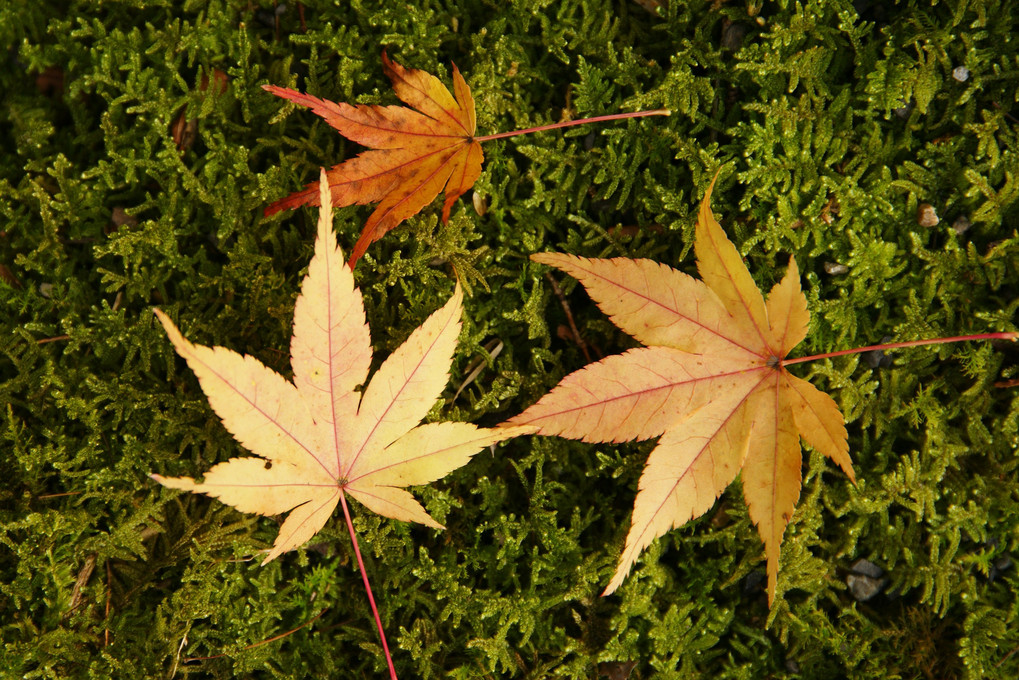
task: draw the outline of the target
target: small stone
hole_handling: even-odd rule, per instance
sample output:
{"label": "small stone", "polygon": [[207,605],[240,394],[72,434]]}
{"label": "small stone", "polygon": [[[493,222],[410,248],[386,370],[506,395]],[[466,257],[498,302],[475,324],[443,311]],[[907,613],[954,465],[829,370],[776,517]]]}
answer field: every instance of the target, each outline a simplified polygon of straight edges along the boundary
{"label": "small stone", "polygon": [[968,80],[970,75],[970,71],[964,66],[959,66],[954,68],[952,72],[952,77],[957,81],[961,83]]}
{"label": "small stone", "polygon": [[868,576],[874,578],[880,578],[883,574],[882,568],[866,559],[859,559],[850,567],[851,571],[857,574]]}
{"label": "small stone", "polygon": [[475,190],[472,194],[472,201],[474,209],[479,216],[483,216],[487,213],[488,207],[488,202],[487,198]]}
{"label": "small stone", "polygon": [[765,571],[760,569],[750,572],[745,578],[743,584],[743,590],[744,594],[753,594],[762,590],[767,582],[767,575]]}
{"label": "small stone", "polygon": [[850,574],[846,578],[846,583],[854,599],[860,602],[868,601],[881,592],[888,580],[882,577],[883,571],[879,566],[867,560],[860,559],[852,565]]}
{"label": "small stone", "polygon": [[866,576],[851,574],[846,577],[846,582],[853,597],[857,602],[864,602],[869,600],[876,596],[883,588],[885,583],[885,579],[876,579]]}
{"label": "small stone", "polygon": [[[880,367],[886,367],[891,365],[893,361],[891,356],[887,354],[884,350],[877,349],[862,353],[861,357],[866,364],[872,369],[876,369]],[[886,336],[881,339],[882,344],[887,343],[891,341],[891,336]]]}
{"label": "small stone", "polygon": [[952,228],[958,235],[962,235],[970,228],[971,224],[970,220],[965,216],[960,216],[952,223]]}
{"label": "small stone", "polygon": [[1006,555],[993,560],[988,575],[988,582],[992,582],[1003,572],[1011,568],[1013,564],[1012,558]]}
{"label": "small stone", "polygon": [[904,119],[908,118],[912,110],[913,106],[912,101],[899,100],[900,105],[898,108],[892,109],[893,113],[900,118]]}
{"label": "small stone", "polygon": [[933,206],[928,203],[922,203],[918,205],[916,219],[918,225],[929,228],[937,225],[940,221]]}
{"label": "small stone", "polygon": [[827,274],[835,276],[836,275],[843,275],[849,272],[849,268],[845,265],[829,261],[824,263],[824,268]]}
{"label": "small stone", "polygon": [[39,292],[44,298],[51,299],[54,287],[53,283],[43,283],[39,285]]}
{"label": "small stone", "polygon": [[872,350],[874,351],[867,352],[863,354],[863,358],[866,364],[872,369],[877,368],[881,363],[885,356],[885,352],[882,350]]}

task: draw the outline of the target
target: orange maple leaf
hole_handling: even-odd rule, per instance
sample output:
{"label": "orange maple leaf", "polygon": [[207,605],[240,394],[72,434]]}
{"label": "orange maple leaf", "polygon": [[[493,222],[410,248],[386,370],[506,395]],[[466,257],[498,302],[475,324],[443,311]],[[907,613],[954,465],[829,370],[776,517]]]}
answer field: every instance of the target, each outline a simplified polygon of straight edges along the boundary
{"label": "orange maple leaf", "polygon": [[604,594],[610,594],[620,585],[643,549],[659,536],[706,512],[742,469],[744,494],[751,517],[764,543],[767,560],[769,604],[775,597],[780,544],[802,488],[800,439],[833,460],[854,481],[843,417],[834,401],[811,384],[790,374],[781,362],[806,335],[809,317],[795,260],[791,259],[785,276],[764,299],[732,243],[727,238],[708,207],[713,183],[702,201],[696,229],[695,252],[702,281],[650,260],[584,258],[552,253],[532,255],[533,260],[562,269],[579,280],[597,304],[622,329],[646,346],[601,360],[567,376],[548,394],[509,423],[537,425],[540,433],[597,442],[660,438],[641,476],[630,528],[618,567]]}
{"label": "orange maple leaf", "polygon": [[[438,78],[421,70],[405,68],[389,59],[384,50],[382,56],[384,71],[391,80],[396,95],[412,108],[397,106],[355,105],[336,103],[290,89],[267,84],[262,87],[271,93],[312,110],[345,137],[371,149],[330,169],[328,175],[334,207],[378,202],[351,253],[348,263],[352,268],[369,246],[404,220],[418,212],[444,190],[442,221],[447,223],[452,204],[480,178],[483,156],[481,142],[534,132],[597,122],[655,115],[670,115],[666,110],[642,111],[602,116],[477,137],[475,105],[469,87],[454,63],[453,68],[454,97]],[[318,205],[318,186],[314,183],[272,204],[264,210],[265,216],[304,205]]]}
{"label": "orange maple leaf", "polygon": [[[454,63],[453,70],[454,98],[438,78],[421,70],[405,68],[389,59],[384,50],[382,56],[385,74],[391,79],[396,96],[412,107],[353,105],[336,103],[292,90],[271,85],[262,86],[269,92],[312,110],[345,137],[372,149],[334,167],[327,173],[334,207],[380,202],[367,222],[350,256],[351,265],[361,257],[369,245],[429,203],[445,188],[442,220],[447,221],[452,204],[480,177],[483,156],[480,144],[474,137],[476,129],[475,105],[466,82]],[[265,215],[307,204],[318,205],[317,183],[266,207]]]}
{"label": "orange maple leaf", "polygon": [[362,299],[334,238],[328,186],[323,170],[320,185],[321,207],[314,255],[295,306],[291,356],[293,383],[256,360],[224,348],[197,346],[187,341],[163,311],[154,310],[178,353],[185,358],[223,424],[240,443],[258,457],[235,458],[210,468],[200,483],[189,477],[151,477],[165,486],[208,494],[244,512],[266,515],[289,514],[263,564],[309,540],[326,522],[339,502],[346,509],[345,493],[383,516],[443,529],[403,487],[431,483],[468,462],[475,453],[490,445],[534,428],[486,429],[466,423],[444,422],[418,425],[438,399],[445,384],[461,325],[462,294],[458,284],[452,298],[412,333],[408,340],[388,357],[367,384],[372,352]]}

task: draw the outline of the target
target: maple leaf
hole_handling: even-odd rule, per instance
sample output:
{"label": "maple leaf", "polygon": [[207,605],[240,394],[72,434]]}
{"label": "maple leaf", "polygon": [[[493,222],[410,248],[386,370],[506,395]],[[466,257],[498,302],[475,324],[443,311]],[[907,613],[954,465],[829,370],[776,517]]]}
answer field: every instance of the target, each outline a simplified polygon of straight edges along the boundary
{"label": "maple leaf", "polygon": [[[474,137],[476,126],[475,104],[466,83],[454,63],[453,70],[454,97],[437,77],[420,70],[405,68],[389,59],[384,50],[382,56],[384,71],[391,80],[396,96],[412,107],[355,105],[336,103],[292,90],[271,85],[262,86],[269,92],[312,110],[345,137],[372,149],[332,168],[328,173],[333,205],[342,206],[380,202],[366,223],[350,257],[350,263],[356,262],[369,245],[429,203],[445,188],[442,218],[446,223],[452,205],[480,176],[483,156],[480,144]],[[265,210],[265,215],[306,204],[318,205],[318,186],[313,183],[306,188],[270,205]]]}
{"label": "maple leaf", "polygon": [[559,268],[578,279],[616,325],[645,345],[589,365],[565,377],[556,388],[509,423],[538,425],[539,433],[596,442],[612,442],[659,437],[640,479],[630,527],[617,569],[604,594],[612,593],[627,575],[640,553],[656,538],[705,512],[742,469],[744,494],[751,517],[766,547],[769,603],[774,600],[781,540],[802,488],[800,439],[832,460],[854,481],[843,418],[835,402],[808,382],[790,374],[781,362],[806,335],[809,317],[794,258],[765,301],[732,243],[727,238],[708,207],[714,180],[702,201],[696,229],[695,250],[701,281],[651,260],[581,258],[563,254],[535,254],[532,260]]}
{"label": "maple leaf", "polygon": [[383,516],[443,529],[403,487],[431,483],[461,466],[483,448],[534,428],[485,429],[466,423],[446,422],[418,425],[438,399],[445,384],[460,329],[462,294],[458,284],[452,298],[411,334],[407,341],[385,360],[361,393],[355,389],[366,382],[373,354],[362,299],[333,235],[325,171],[319,181],[322,200],[314,255],[295,306],[291,356],[293,383],[256,360],[225,348],[197,346],[186,340],[163,311],[154,310],[178,353],[185,358],[223,424],[242,445],[258,457],[235,458],[211,467],[200,483],[189,477],[151,476],[164,486],[207,494],[250,514],[273,515],[290,512],[262,565],[308,541],[322,527],[347,494]]}
{"label": "maple leaf", "polygon": [[[367,105],[336,103],[290,89],[272,85],[262,86],[268,92],[310,109],[346,138],[371,149],[334,167],[327,172],[334,206],[377,203],[351,253],[348,264],[352,267],[371,244],[409,217],[417,213],[444,190],[442,221],[447,223],[453,203],[480,178],[483,157],[481,142],[550,129],[604,121],[653,115],[668,115],[669,111],[659,110],[614,114],[477,137],[475,105],[469,87],[454,63],[453,68],[453,94],[434,76],[422,70],[405,68],[389,59],[384,50],[382,56],[384,72],[391,79],[396,96],[411,107]],[[306,188],[271,204],[264,211],[265,216],[303,205],[319,205],[317,184],[311,183]]]}

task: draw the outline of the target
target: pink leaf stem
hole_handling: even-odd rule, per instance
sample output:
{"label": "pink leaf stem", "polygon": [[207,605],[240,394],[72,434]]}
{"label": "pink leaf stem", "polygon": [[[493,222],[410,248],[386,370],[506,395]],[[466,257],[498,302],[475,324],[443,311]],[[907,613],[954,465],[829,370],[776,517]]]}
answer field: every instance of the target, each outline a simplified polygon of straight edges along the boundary
{"label": "pink leaf stem", "polygon": [[1015,341],[1019,338],[1019,333],[1009,332],[992,333],[910,341],[895,343],[880,344],[791,359],[785,359],[779,362],[781,366],[786,366],[821,359],[877,350],[885,350],[928,345],[977,340],[988,340],[999,339]]}
{"label": "pink leaf stem", "polygon": [[350,512],[345,499],[345,494],[341,492],[340,499],[346,523],[353,545],[358,565],[373,614],[377,625],[389,671],[392,680],[398,680],[388,646],[378,609],[376,605],[367,575],[353,525]]}

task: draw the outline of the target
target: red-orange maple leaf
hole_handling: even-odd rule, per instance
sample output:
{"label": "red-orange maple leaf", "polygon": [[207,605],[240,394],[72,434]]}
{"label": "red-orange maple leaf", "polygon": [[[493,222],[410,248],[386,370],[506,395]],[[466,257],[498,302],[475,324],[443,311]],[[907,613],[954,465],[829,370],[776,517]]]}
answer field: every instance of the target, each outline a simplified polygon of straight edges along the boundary
{"label": "red-orange maple leaf", "polygon": [[[292,90],[271,85],[263,86],[267,91],[312,110],[347,138],[372,149],[331,168],[327,174],[334,207],[378,202],[351,253],[349,263],[352,267],[369,246],[401,222],[419,211],[445,189],[442,219],[447,222],[451,206],[480,176],[483,157],[480,145],[474,137],[476,128],[475,105],[466,82],[454,64],[453,69],[454,98],[438,78],[421,70],[404,68],[382,52],[383,65],[398,97],[412,107],[353,105],[332,102]],[[311,183],[304,189],[270,205],[265,211],[265,216],[303,205],[318,205],[318,183]]]}
{"label": "red-orange maple leaf", "polygon": [[[476,137],[475,105],[468,86],[457,68],[453,65],[454,96],[437,78],[421,70],[404,68],[390,59],[382,52],[384,70],[392,81],[396,95],[411,107],[355,105],[332,102],[293,90],[270,85],[262,86],[269,92],[312,110],[345,137],[371,149],[334,167],[327,173],[334,207],[378,202],[351,253],[348,263],[352,268],[370,245],[404,220],[418,212],[444,190],[442,221],[447,222],[453,204],[480,176],[483,156],[479,143],[511,136],[589,123],[655,115],[670,115],[667,110],[642,111],[607,115]],[[309,184],[306,188],[270,205],[265,211],[266,216],[303,205],[318,205],[317,185]]]}

